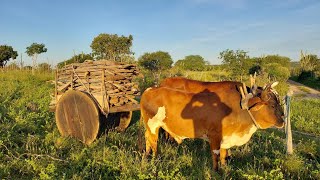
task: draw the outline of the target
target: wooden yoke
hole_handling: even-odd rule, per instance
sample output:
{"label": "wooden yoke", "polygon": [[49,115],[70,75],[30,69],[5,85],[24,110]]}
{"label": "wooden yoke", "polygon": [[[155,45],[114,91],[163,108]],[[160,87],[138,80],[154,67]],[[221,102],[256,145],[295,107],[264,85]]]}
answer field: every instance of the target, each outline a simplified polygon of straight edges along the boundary
{"label": "wooden yoke", "polygon": [[241,108],[244,109],[248,109],[249,107],[248,108],[248,103],[249,99],[253,98],[253,94],[252,93],[248,93],[247,88],[244,82],[242,85],[242,87],[240,87],[240,92],[242,97],[241,104]]}
{"label": "wooden yoke", "polygon": [[[242,84],[243,87],[240,87],[240,92],[242,97],[241,104],[241,108],[245,110],[247,110],[247,111],[251,118],[255,126],[259,129],[261,129],[261,127],[256,121],[252,114],[249,110],[248,103],[249,100],[254,97],[253,93],[248,93],[247,90],[245,83]],[[252,92],[252,89],[251,90]]]}

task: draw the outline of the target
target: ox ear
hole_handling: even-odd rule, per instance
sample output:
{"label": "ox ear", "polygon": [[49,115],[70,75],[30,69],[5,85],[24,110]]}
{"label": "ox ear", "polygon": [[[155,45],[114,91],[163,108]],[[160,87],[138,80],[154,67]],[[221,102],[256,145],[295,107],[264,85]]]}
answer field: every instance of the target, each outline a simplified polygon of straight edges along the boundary
{"label": "ox ear", "polygon": [[249,107],[250,107],[260,102],[262,102],[261,98],[257,97],[253,97],[249,99],[248,103]]}
{"label": "ox ear", "polygon": [[252,111],[259,111],[262,107],[266,105],[265,103],[260,102],[258,103],[257,103],[252,107],[249,109]]}

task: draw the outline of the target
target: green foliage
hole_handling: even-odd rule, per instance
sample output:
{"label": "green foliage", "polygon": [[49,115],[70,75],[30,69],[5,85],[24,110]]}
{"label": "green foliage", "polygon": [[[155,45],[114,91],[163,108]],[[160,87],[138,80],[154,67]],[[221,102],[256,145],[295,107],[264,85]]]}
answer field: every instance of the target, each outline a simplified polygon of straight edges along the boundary
{"label": "green foliage", "polygon": [[264,57],[263,56],[261,64],[264,65],[272,63],[277,63],[281,65],[281,66],[286,68],[289,69],[290,69],[290,58],[284,56],[276,55],[268,55]]}
{"label": "green foliage", "polygon": [[[320,90],[320,78],[313,78],[308,75],[302,75],[307,72],[302,72],[300,76],[298,77],[291,77],[291,79],[305,85],[315,89]],[[301,76],[303,77],[300,77]]]}
{"label": "green foliage", "polygon": [[270,63],[265,65],[265,69],[269,76],[272,80],[282,81],[286,81],[289,77],[290,76],[290,72],[288,68],[284,67],[280,64],[276,63]]}
{"label": "green foliage", "polygon": [[181,76],[191,79],[202,81],[212,82],[217,81],[231,80],[229,78],[229,73],[226,71],[225,71],[218,69],[214,69],[210,71],[182,71],[180,75]]}
{"label": "green foliage", "polygon": [[150,53],[146,53],[139,57],[138,61],[138,65],[147,71],[149,71],[148,74],[151,75],[154,82],[153,84],[159,84],[160,80],[165,77],[166,77],[167,71],[168,70],[170,69],[173,62],[171,57],[169,53],[168,52],[158,51],[156,52]]}
{"label": "green foliage", "polygon": [[142,77],[140,77],[136,79],[137,83],[139,84],[139,88],[141,92],[143,92],[148,88],[156,85],[156,80],[153,75],[151,71],[144,70],[141,72],[145,75]]}
{"label": "green foliage", "polygon": [[132,45],[133,38],[132,35],[127,36],[129,37],[123,36],[119,36],[116,34],[111,34],[101,33],[93,39],[93,40],[90,47],[92,48],[93,53],[97,58],[98,59],[104,59],[116,61],[122,61],[122,60],[123,55],[125,57],[133,53],[131,51],[130,49]]}
{"label": "green foliage", "polygon": [[320,67],[320,60],[317,56],[317,55],[310,54],[306,55],[305,56],[301,50],[301,54],[300,65],[302,71],[310,72],[314,72],[319,65]]}
{"label": "green foliage", "polygon": [[248,73],[249,68],[246,62],[248,61],[249,57],[245,51],[241,50],[235,50],[237,51],[227,49],[226,51],[220,52],[220,57],[218,58],[222,59],[222,63],[227,66],[228,70],[232,73],[232,77],[233,77],[237,80],[243,81],[242,80],[243,76]]}
{"label": "green foliage", "polygon": [[294,100],[291,105],[292,113],[291,122],[292,120],[292,127],[293,129],[316,134],[320,134],[320,108],[319,110],[320,104],[320,100],[318,99],[302,99],[300,100]]}
{"label": "green foliage", "polygon": [[139,65],[144,68],[151,71],[160,71],[170,69],[173,63],[171,56],[168,52],[158,51],[156,52],[150,53],[146,53],[139,57],[138,62]]}
{"label": "green foliage", "polygon": [[44,44],[34,43],[32,43],[31,45],[26,48],[27,49],[26,52],[28,55],[29,56],[37,56],[37,55],[42,53],[47,52],[47,47],[46,49]]}
{"label": "green foliage", "polygon": [[85,61],[86,60],[93,60],[93,56],[91,54],[87,54],[81,53],[82,54],[75,55],[73,56],[69,59],[65,61],[58,63],[57,66],[59,68],[61,68],[66,65],[73,63],[81,63]]}
{"label": "green foliage", "polygon": [[177,66],[185,70],[197,71],[201,71],[205,70],[206,65],[207,63],[204,59],[204,58],[199,55],[188,55],[190,56],[186,56],[183,60],[178,60],[175,64],[175,66]]}
{"label": "green foliage", "polygon": [[0,67],[4,67],[9,60],[12,59],[16,59],[16,58],[18,55],[17,51],[14,51],[12,47],[13,46],[4,45],[0,45]]}
{"label": "green foliage", "polygon": [[308,54],[303,54],[302,50],[301,53],[301,58],[299,63],[300,67],[298,68],[293,69],[293,77],[290,78],[294,80],[298,82],[299,82],[308,86],[319,90],[320,88],[320,59],[316,56],[318,55]]}

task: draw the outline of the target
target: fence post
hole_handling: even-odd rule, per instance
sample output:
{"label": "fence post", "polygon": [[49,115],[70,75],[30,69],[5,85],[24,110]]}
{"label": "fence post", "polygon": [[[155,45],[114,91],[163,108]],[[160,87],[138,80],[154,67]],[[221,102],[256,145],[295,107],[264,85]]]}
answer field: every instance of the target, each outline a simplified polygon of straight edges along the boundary
{"label": "fence post", "polygon": [[291,126],[290,117],[290,102],[292,94],[292,93],[293,92],[289,91],[286,96],[285,100],[286,104],[286,125],[285,123],[286,129],[286,140],[287,150],[287,154],[291,154],[293,153],[292,136]]}

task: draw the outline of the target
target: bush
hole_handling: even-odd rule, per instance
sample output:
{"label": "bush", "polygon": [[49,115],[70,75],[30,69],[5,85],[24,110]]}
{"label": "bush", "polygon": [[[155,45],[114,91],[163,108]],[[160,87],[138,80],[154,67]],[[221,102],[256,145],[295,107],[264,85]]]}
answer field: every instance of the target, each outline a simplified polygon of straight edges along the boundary
{"label": "bush", "polygon": [[269,63],[271,64],[267,64],[265,69],[266,71],[269,75],[271,79],[279,81],[286,81],[290,76],[290,72],[288,68],[284,67],[277,63]]}
{"label": "bush", "polygon": [[311,71],[302,71],[298,77],[298,81],[304,81],[310,78],[313,78],[314,76],[313,72]]}

